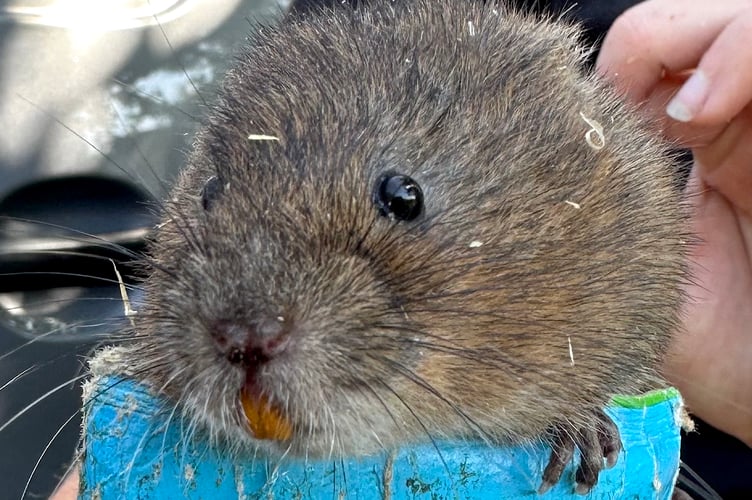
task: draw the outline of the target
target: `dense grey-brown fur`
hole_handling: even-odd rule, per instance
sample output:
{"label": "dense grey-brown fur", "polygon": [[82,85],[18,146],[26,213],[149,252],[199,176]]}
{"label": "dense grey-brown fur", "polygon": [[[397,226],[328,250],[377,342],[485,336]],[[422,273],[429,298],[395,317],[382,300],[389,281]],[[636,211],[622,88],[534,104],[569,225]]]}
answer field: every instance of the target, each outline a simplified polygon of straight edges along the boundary
{"label": "dense grey-brown fur", "polygon": [[[139,311],[133,370],[168,394],[194,423],[242,452],[260,444],[251,438],[237,400],[247,373],[219,354],[208,331],[218,319],[250,324],[260,317],[283,317],[293,339],[287,351],[260,367],[256,379],[265,394],[294,424],[292,441],[260,443],[271,450],[316,456],[367,453],[411,442],[448,437],[504,442],[538,439],[555,425],[571,433],[595,425],[593,414],[615,394],[634,393],[661,383],[655,369],[678,322],[686,245],[685,220],[666,150],[605,85],[582,73],[583,52],[574,27],[531,20],[491,3],[439,1],[386,3],[355,11],[343,8],[294,19],[255,34],[227,78],[170,201],[151,252],[158,263],[146,285],[148,303]],[[409,175],[424,188],[426,209],[416,221],[399,222],[380,216],[372,201],[375,182],[387,170]],[[201,190],[209,177],[218,176],[225,187],[209,209],[202,207]],[[591,127],[582,116],[603,126],[605,146],[598,150],[584,140]],[[278,138],[248,140],[251,134]]]}

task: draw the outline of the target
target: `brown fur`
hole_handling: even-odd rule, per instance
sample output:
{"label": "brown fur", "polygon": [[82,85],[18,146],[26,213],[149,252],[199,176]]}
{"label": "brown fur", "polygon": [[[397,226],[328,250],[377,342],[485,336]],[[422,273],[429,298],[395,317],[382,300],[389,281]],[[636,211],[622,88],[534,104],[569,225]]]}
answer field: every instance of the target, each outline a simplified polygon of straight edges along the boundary
{"label": "brown fur", "polygon": [[[170,202],[152,251],[158,264],[147,284],[148,304],[139,312],[133,370],[171,395],[189,417],[242,450],[255,446],[239,411],[238,395],[246,374],[218,354],[207,331],[218,318],[250,323],[259,317],[282,316],[291,327],[292,348],[259,369],[258,380],[267,396],[289,417],[295,430],[291,443],[263,443],[295,454],[360,453],[438,437],[481,438],[495,443],[538,438],[555,423],[575,430],[592,424],[592,414],[615,394],[634,393],[661,383],[655,369],[671,334],[676,330],[687,237],[672,165],[664,148],[610,90],[580,69],[585,54],[572,27],[529,19],[497,6],[439,0],[351,11],[345,8],[293,20],[255,35],[227,79]],[[379,215],[372,201],[374,182],[387,169],[412,176],[425,190],[425,213],[413,222],[395,222]],[[214,174],[227,186],[209,211],[201,207],[201,186]],[[589,126],[580,114],[603,125],[606,146],[598,151],[585,142]],[[279,140],[248,140],[249,134],[266,134]]]}

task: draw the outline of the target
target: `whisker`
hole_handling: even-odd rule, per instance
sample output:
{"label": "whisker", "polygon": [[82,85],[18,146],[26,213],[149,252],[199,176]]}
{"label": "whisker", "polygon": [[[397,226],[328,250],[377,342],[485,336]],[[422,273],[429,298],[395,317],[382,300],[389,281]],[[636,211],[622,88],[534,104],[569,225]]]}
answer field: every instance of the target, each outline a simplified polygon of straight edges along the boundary
{"label": "whisker", "polygon": [[378,380],[388,391],[394,395],[413,417],[421,428],[422,428],[426,436],[435,450],[447,474],[447,476],[453,484],[451,477],[451,473],[447,463],[435,439],[422,420],[419,416],[397,391],[390,386],[383,380]]}
{"label": "whisker", "polygon": [[29,404],[0,426],[0,433],[38,404],[49,396],[53,394],[75,382],[86,378],[89,374],[84,374],[69,379],[43,394],[43,395],[39,397]]}
{"label": "whisker", "polygon": [[[517,362],[499,350],[490,348],[484,349],[470,349],[460,344],[454,344],[441,337],[427,331],[402,325],[392,325],[375,323],[377,327],[387,330],[391,329],[400,332],[410,332],[433,340],[428,341],[403,337],[398,339],[398,343],[408,343],[423,348],[452,355],[498,369],[507,370],[511,367],[516,369],[515,376],[534,384],[535,379],[527,374],[531,366]],[[539,390],[555,395],[557,393],[552,388],[535,384]],[[536,374],[552,382],[556,381],[553,376],[541,373]],[[492,354],[491,358],[487,354]]]}
{"label": "whisker", "polygon": [[[0,390],[8,387],[13,383],[44,368],[49,366],[70,355],[70,352],[64,352],[44,361],[44,362],[33,365],[26,368],[1,387]],[[11,353],[16,352],[26,345],[27,345],[33,341],[31,341],[9,352]],[[76,378],[69,380],[69,383],[75,382]],[[7,352],[3,357],[8,356]]]}
{"label": "whisker", "polygon": [[[84,243],[101,248],[106,248],[117,252],[137,260],[146,258],[145,254],[138,253],[110,240],[103,236],[90,233],[66,226],[45,221],[37,220],[14,216],[0,215],[0,220],[4,220],[14,222],[20,222],[32,225],[42,226],[60,230],[73,235],[77,235],[80,237],[56,235],[55,238],[68,240],[72,242],[80,243]],[[131,231],[133,235],[134,239],[145,237],[147,233],[142,229]],[[35,250],[30,248],[23,251]]]}
{"label": "whisker", "polygon": [[[199,98],[206,107],[209,107],[207,102],[199,91],[198,88],[185,67],[177,56],[177,54],[169,38],[166,33],[162,24],[158,18],[157,14],[153,13],[152,15],[161,33],[175,60],[180,67],[187,80]],[[147,2],[151,7],[151,0]]]}
{"label": "whisker", "polygon": [[[3,310],[10,312],[29,309],[34,307],[69,303],[72,299],[42,299],[44,300],[30,301],[22,305],[3,307]],[[77,302],[111,302],[122,303],[122,298],[111,296],[102,296],[100,297],[77,297],[73,300]],[[131,291],[143,291],[143,287],[136,285],[132,285],[128,287]],[[123,318],[114,317],[109,319],[114,321]]]}
{"label": "whisker", "polygon": [[53,495],[58,491],[60,487],[68,478],[78,467],[81,462],[82,456],[82,450],[77,450],[72,461],[70,463],[65,469],[65,470],[57,485],[53,491]]}
{"label": "whisker", "polygon": [[59,426],[57,430],[53,435],[44,448],[34,465],[25,484],[20,497],[20,500],[24,499],[27,493],[32,480],[42,460],[53,443],[64,429],[72,420],[78,416],[80,412],[76,411],[67,418],[63,424]]}
{"label": "whisker", "polygon": [[406,378],[429,393],[448,406],[477,432],[479,436],[490,442],[494,441],[476,421],[470,417],[458,406],[446,397],[430,383],[403,364],[397,361],[384,356],[376,356],[371,353],[370,357],[379,360],[386,365],[392,367]]}
{"label": "whisker", "polygon": [[[7,311],[13,311],[19,309],[25,309],[30,307],[57,304],[64,304],[70,302],[72,299],[45,299],[47,298],[27,302],[21,305],[5,307],[3,308]],[[112,297],[105,296],[101,297],[77,297],[74,299],[78,302],[123,302],[122,298],[118,297]],[[124,283],[123,284],[128,291],[135,292],[142,292],[146,289],[141,285],[137,283]],[[0,292],[0,296],[4,293],[14,293],[12,292]],[[65,288],[78,288],[74,286],[69,287],[64,287]],[[38,273],[41,275],[47,274],[43,272]],[[20,275],[26,274],[26,272],[21,272]],[[4,275],[4,273],[0,273],[0,277]],[[69,273],[62,273],[63,276]],[[83,275],[87,277],[91,275]],[[64,288],[62,287],[55,287],[58,288]]]}
{"label": "whisker", "polygon": [[[18,380],[22,379],[25,376],[34,371],[34,366],[29,366],[16,375],[0,387],[0,392]],[[0,360],[7,355],[0,356]]]}
{"label": "whisker", "polygon": [[118,280],[89,274],[65,272],[51,271],[25,271],[21,272],[6,272],[0,273],[0,277],[36,276],[52,276],[71,277],[80,278],[112,284],[120,284]]}
{"label": "whisker", "polygon": [[[56,235],[55,239],[64,239],[76,243],[89,245],[96,248],[107,249],[128,257],[134,261],[146,264],[151,267],[159,270],[175,279],[179,276],[173,271],[161,264],[147,253],[134,251],[123,245],[109,240],[106,235],[96,235],[72,228],[44,221],[33,220],[21,217],[0,215],[0,220],[5,220],[49,227],[77,235],[81,237]],[[147,238],[151,229],[139,229],[131,231],[133,240],[142,242]],[[27,253],[44,249],[36,248],[20,249],[16,252],[10,253]],[[185,237],[185,233],[177,223],[172,219],[176,226]],[[83,253],[82,256],[94,258],[95,254],[89,254]],[[59,247],[59,241],[56,248],[48,250],[65,251]],[[110,259],[105,256],[96,256],[100,258]]]}
{"label": "whisker", "polygon": [[[134,137],[134,129],[124,120],[122,115],[115,105],[111,106],[123,128],[129,131],[129,136],[132,140],[135,149],[144,164],[146,165],[149,172],[158,184],[162,192],[161,195],[165,195],[171,190],[167,184],[156,171],[152,163],[143,151],[138,141]],[[139,183],[143,186],[147,185],[144,178],[138,172],[133,175],[137,178]],[[164,204],[160,201],[162,197],[157,197],[154,202],[160,209],[164,210]],[[134,168],[135,173],[139,171]]]}
{"label": "whisker", "polygon": [[[121,87],[158,104],[165,105],[172,105],[158,96],[145,91],[118,78],[111,78],[112,81]],[[198,117],[175,105],[174,109],[178,112],[182,114],[191,121],[199,124],[203,124],[202,120]]]}
{"label": "whisker", "polygon": [[722,500],[721,496],[687,464],[683,462],[681,462],[679,479],[681,483],[685,484],[695,493],[703,495],[703,498],[707,500]]}
{"label": "whisker", "polygon": [[[125,168],[112,157],[80,133],[76,131],[70,126],[58,118],[52,113],[46,110],[31,100],[16,92],[16,96],[23,100],[40,112],[51,119],[90,147],[108,161],[112,165],[124,174],[130,179],[139,182],[139,179],[136,179],[131,171]],[[152,198],[156,198],[155,193],[148,192]]]}

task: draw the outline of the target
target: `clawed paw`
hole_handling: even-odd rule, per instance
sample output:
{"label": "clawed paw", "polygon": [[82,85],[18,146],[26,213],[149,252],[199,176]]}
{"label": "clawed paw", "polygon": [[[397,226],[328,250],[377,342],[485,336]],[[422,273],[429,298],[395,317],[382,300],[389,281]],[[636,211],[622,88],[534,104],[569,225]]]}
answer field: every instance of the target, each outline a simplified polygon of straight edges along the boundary
{"label": "clawed paw", "polygon": [[552,430],[552,452],[548,463],[543,473],[542,480],[538,493],[543,494],[560,480],[563,470],[572,458],[576,446],[580,451],[581,459],[575,475],[576,484],[575,491],[579,494],[588,494],[597,482],[600,471],[604,468],[609,468],[615,465],[622,447],[618,428],[604,412],[599,411],[594,414],[593,425],[583,428],[575,429],[570,426],[564,425],[555,426]]}

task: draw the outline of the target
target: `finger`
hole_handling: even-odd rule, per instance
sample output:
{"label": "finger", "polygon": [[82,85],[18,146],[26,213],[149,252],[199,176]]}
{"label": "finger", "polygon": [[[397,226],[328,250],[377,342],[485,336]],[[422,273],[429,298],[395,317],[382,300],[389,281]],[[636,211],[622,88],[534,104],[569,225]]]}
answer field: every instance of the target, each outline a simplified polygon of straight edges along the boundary
{"label": "finger", "polygon": [[696,70],[668,106],[668,114],[679,121],[690,122],[700,125],[714,125],[730,121],[752,101],[752,7],[743,11],[724,28],[702,57]]}
{"label": "finger", "polygon": [[696,148],[693,151],[698,173],[709,186],[719,192],[740,212],[752,218],[752,166],[749,161],[752,156],[752,141],[749,137],[752,130],[752,104],[736,117],[712,143],[706,147]]}
{"label": "finger", "polygon": [[75,500],[78,496],[78,492],[79,472],[78,467],[75,467],[64,479],[62,483],[58,485],[58,486],[50,497],[50,500]]}
{"label": "finger", "polygon": [[678,388],[691,411],[712,425],[752,445],[752,373],[752,345],[749,341],[749,326],[752,322],[752,309],[748,306],[752,288],[752,269],[749,264],[752,235],[748,233],[750,222],[738,217],[737,212],[725,197],[705,184],[695,168],[686,189],[688,202],[693,213],[692,231],[700,240],[691,247],[691,254],[687,262],[692,280],[685,284],[686,300],[682,314],[684,327],[673,337],[663,370],[669,381]]}
{"label": "finger", "polygon": [[635,102],[640,102],[648,96],[654,87],[664,76],[666,71],[673,73],[694,68],[711,44],[740,11],[752,7],[752,0],[728,0],[721,2],[665,0],[654,0],[639,4],[628,10],[615,21],[605,39],[597,63],[599,71],[614,82]]}
{"label": "finger", "polygon": [[726,121],[716,124],[697,124],[693,122],[681,122],[670,118],[666,112],[666,108],[677,93],[686,79],[686,78],[665,78],[657,83],[653,91],[640,106],[641,111],[646,115],[652,118],[653,122],[660,128],[661,133],[678,147],[687,148],[697,148],[711,145],[724,131],[728,125]]}

